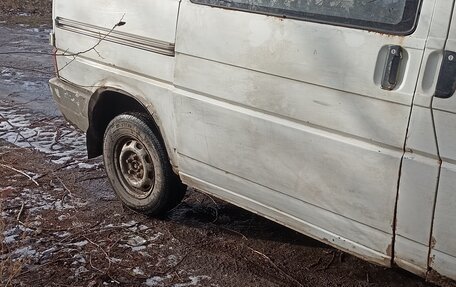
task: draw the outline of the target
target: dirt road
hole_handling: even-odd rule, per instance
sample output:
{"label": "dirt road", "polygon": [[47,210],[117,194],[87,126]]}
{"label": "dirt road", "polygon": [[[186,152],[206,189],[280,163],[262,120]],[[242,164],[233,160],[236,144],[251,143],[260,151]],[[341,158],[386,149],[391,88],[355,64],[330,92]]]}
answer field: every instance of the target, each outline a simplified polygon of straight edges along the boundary
{"label": "dirt road", "polygon": [[[19,286],[263,286],[430,286],[421,279],[403,271],[378,267],[341,252],[260,217],[190,189],[184,202],[162,219],[149,218],[125,209],[115,197],[105,177],[102,164],[98,159],[89,161],[85,159],[85,137],[62,119],[48,92],[47,81],[53,72],[50,57],[42,54],[50,51],[47,42],[48,30],[44,27],[0,27],[0,203],[1,207],[0,240],[0,285]],[[37,54],[1,54],[7,52],[41,52]]]}

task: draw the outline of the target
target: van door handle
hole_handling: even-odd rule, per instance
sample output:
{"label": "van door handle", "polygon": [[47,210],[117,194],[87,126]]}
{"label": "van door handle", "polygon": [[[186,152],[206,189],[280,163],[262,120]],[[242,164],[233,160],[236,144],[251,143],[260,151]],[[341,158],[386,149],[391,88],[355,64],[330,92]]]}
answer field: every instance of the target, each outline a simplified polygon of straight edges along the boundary
{"label": "van door handle", "polygon": [[385,90],[392,90],[396,87],[398,80],[398,74],[401,61],[402,57],[402,47],[395,45],[389,45],[388,48],[388,53],[385,65],[382,79],[381,88]]}
{"label": "van door handle", "polygon": [[442,98],[448,98],[452,97],[456,90],[456,52],[448,51],[444,51],[443,57],[439,73],[438,81],[436,86],[435,97]]}

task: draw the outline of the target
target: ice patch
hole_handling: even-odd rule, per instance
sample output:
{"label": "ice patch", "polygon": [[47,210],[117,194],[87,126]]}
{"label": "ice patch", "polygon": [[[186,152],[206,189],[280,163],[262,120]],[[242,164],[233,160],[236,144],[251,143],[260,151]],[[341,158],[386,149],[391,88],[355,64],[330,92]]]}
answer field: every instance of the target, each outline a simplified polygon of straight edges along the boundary
{"label": "ice patch", "polygon": [[56,237],[61,238],[65,238],[69,236],[70,234],[71,236],[71,233],[66,231],[60,231],[62,232],[57,232],[53,233]]}
{"label": "ice patch", "polygon": [[167,277],[163,277],[155,276],[148,279],[146,281],[144,284],[149,287],[160,286],[185,287],[193,286],[197,286],[202,280],[209,280],[212,278],[211,277],[203,275],[204,276],[189,276],[188,278],[189,282],[175,284],[173,285],[166,285],[164,281],[167,280],[171,279],[173,277],[170,275],[165,276]]}
{"label": "ice patch", "polygon": [[80,267],[75,270],[75,277],[79,277],[80,275],[80,274],[89,272],[89,270],[83,266]]}
{"label": "ice patch", "polygon": [[70,244],[77,247],[82,247],[88,244],[89,242],[86,240],[85,240],[78,242]]}
{"label": "ice patch", "polygon": [[6,230],[3,232],[3,236],[8,237],[8,236],[17,235],[21,233],[30,233],[34,231],[34,230],[25,227],[21,225],[16,225],[10,228],[11,229]]}
{"label": "ice patch", "polygon": [[136,252],[141,251],[146,249],[146,246],[138,246],[136,247],[131,247],[132,251]]}
{"label": "ice patch", "polygon": [[145,225],[141,225],[137,228],[141,231],[143,231],[149,229],[149,227]]}
{"label": "ice patch", "polygon": [[63,214],[63,215],[58,216],[58,220],[61,221],[62,221],[68,218],[68,216]]}
{"label": "ice patch", "polygon": [[65,200],[61,195],[57,194],[50,194],[44,191],[39,191],[32,189],[25,188],[18,197],[13,198],[9,200],[9,204],[13,206],[16,205],[20,206],[25,201],[27,210],[32,215],[45,210],[54,210],[61,211],[70,209],[74,209],[86,206],[88,203],[79,198],[68,198]]}
{"label": "ice patch", "polygon": [[8,236],[4,238],[3,242],[6,244],[10,244],[16,241],[16,237],[18,237],[18,235],[10,235],[12,236]]}
{"label": "ice patch", "polygon": [[147,242],[143,237],[137,236],[133,236],[127,240],[127,245],[131,246],[132,247],[136,247],[145,245]]}
{"label": "ice patch", "polygon": [[85,264],[88,262],[86,260],[81,254],[77,254],[73,256],[73,259],[76,261],[73,261],[72,265]]}
{"label": "ice patch", "polygon": [[164,234],[160,232],[158,232],[152,236],[148,237],[148,240],[152,242],[156,241]]}
{"label": "ice patch", "polygon": [[24,30],[34,33],[40,33],[48,29],[36,28],[29,28]]}
{"label": "ice patch", "polygon": [[28,246],[21,248],[17,249],[12,252],[12,257],[15,258],[23,258],[32,257],[36,255],[37,253],[37,251],[33,249],[29,246]]}
{"label": "ice patch", "polygon": [[144,273],[139,267],[135,267],[132,271],[133,271],[133,274],[138,275],[144,275]]}
{"label": "ice patch", "polygon": [[118,263],[122,262],[122,259],[111,257],[108,259],[113,263]]}
{"label": "ice patch", "polygon": [[138,222],[133,220],[130,221],[126,223],[122,223],[122,225],[120,226],[125,227],[130,227],[134,225],[138,224]]}
{"label": "ice patch", "polygon": [[165,276],[167,277],[163,277],[155,276],[150,278],[146,280],[145,285],[150,287],[159,286],[164,286],[163,281],[168,280],[166,279],[170,279],[173,277],[170,275]]}
{"label": "ice patch", "polygon": [[[67,123],[61,118],[47,118],[42,115],[29,113],[25,108],[17,107],[11,107],[7,103],[2,101],[0,104],[0,138],[20,147],[35,149],[50,156],[53,163],[63,165],[72,165],[84,169],[88,169],[97,168],[101,165],[101,161],[87,162],[86,157],[86,139],[85,134],[77,130],[72,126]],[[0,73],[3,77],[17,77],[18,72],[8,69],[2,69]]]}
{"label": "ice patch", "polygon": [[80,163],[76,166],[80,169],[90,169],[94,168],[94,165],[92,164],[84,163]]}
{"label": "ice patch", "polygon": [[208,280],[212,278],[208,276],[190,276],[189,278],[190,282],[186,283],[174,284],[173,287],[182,287],[195,286],[200,283],[200,281],[204,280]]}

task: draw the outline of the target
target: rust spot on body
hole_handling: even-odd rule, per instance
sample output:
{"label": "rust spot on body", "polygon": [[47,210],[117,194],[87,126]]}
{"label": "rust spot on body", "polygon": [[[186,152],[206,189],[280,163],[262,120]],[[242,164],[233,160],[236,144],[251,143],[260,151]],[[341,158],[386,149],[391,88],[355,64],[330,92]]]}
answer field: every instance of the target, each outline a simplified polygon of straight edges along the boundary
{"label": "rust spot on body", "polygon": [[386,254],[389,256],[393,256],[393,245],[391,244],[389,244],[386,250]]}
{"label": "rust spot on body", "polygon": [[432,236],[430,242],[430,247],[431,249],[435,248],[437,242],[434,236]]}
{"label": "rust spot on body", "polygon": [[384,37],[389,39],[396,44],[402,46],[405,40],[405,36],[395,35],[381,32],[375,31],[368,31],[369,33],[377,35],[381,37]]}

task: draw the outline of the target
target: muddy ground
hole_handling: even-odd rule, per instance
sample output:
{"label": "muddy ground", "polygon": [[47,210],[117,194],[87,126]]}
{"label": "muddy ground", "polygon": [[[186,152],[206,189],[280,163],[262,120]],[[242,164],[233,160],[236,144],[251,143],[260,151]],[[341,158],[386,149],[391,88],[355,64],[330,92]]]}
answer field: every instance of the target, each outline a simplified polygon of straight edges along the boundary
{"label": "muddy ground", "polygon": [[163,218],[156,219],[143,216],[126,209],[115,197],[106,179],[101,161],[97,159],[88,161],[85,157],[85,136],[63,120],[51,98],[46,82],[52,75],[50,56],[24,53],[1,54],[7,52],[49,52],[47,41],[48,31],[45,23],[16,25],[6,24],[0,26],[0,201],[1,208],[0,230],[0,286],[256,286],[432,286],[412,274],[396,269],[387,269],[367,263],[251,213],[190,189],[183,203]]}
{"label": "muddy ground", "polygon": [[52,0],[0,0],[0,24],[7,25],[13,25],[17,24],[22,25],[33,25],[35,26],[44,24],[49,25],[52,23],[50,15],[52,10]]}

